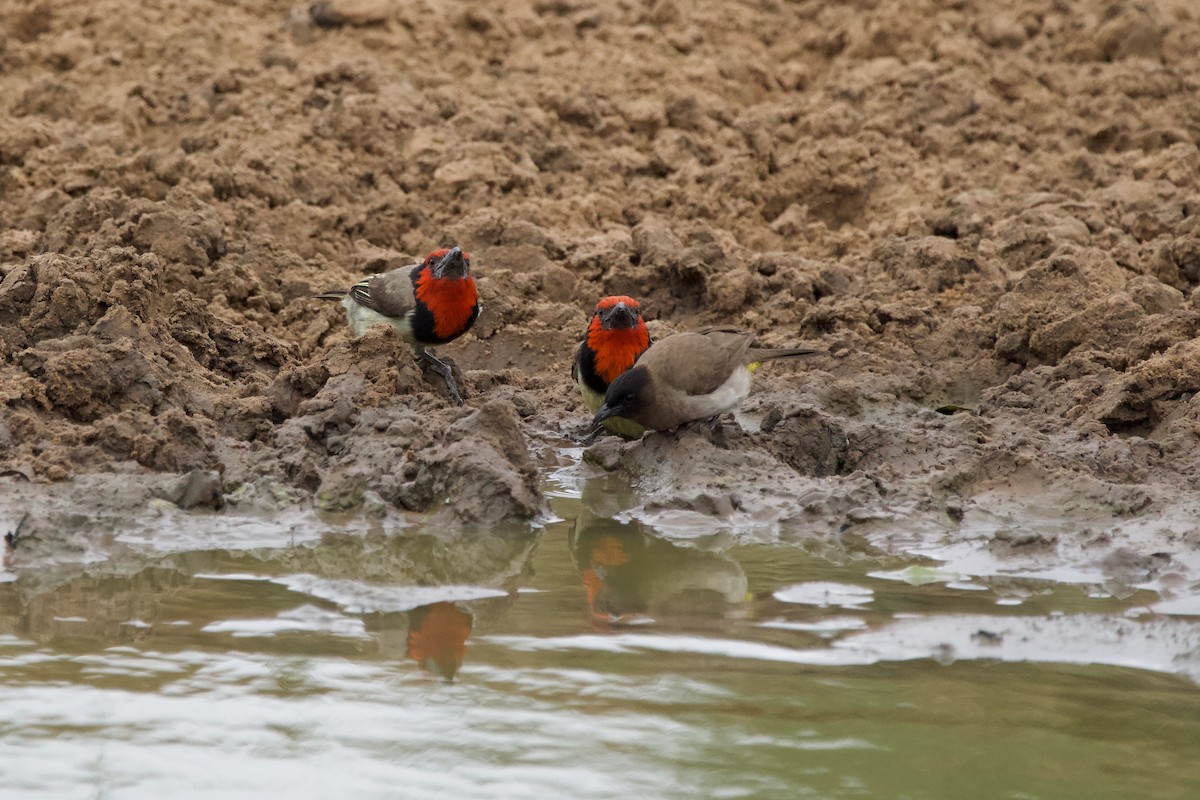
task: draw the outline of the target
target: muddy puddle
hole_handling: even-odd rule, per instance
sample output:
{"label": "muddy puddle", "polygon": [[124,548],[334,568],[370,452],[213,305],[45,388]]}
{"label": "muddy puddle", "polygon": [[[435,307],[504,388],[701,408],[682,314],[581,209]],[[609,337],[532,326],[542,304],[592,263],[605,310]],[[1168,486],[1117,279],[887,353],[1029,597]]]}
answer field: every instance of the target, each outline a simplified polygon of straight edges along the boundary
{"label": "muddy puddle", "polygon": [[1200,732],[1200,618],[1162,612],[1160,592],[1136,588],[1115,594],[1094,583],[966,573],[930,559],[884,556],[864,540],[758,541],[728,532],[655,530],[621,514],[633,501],[614,477],[589,477],[570,463],[543,484],[556,518],[537,528],[436,530],[330,516],[304,526],[243,519],[240,537],[209,536],[229,515],[190,514],[191,529],[156,537],[112,535],[104,558],[23,560],[9,552],[0,585],[0,754],[6,798],[248,797],[811,797],[1006,798],[1195,797]]}

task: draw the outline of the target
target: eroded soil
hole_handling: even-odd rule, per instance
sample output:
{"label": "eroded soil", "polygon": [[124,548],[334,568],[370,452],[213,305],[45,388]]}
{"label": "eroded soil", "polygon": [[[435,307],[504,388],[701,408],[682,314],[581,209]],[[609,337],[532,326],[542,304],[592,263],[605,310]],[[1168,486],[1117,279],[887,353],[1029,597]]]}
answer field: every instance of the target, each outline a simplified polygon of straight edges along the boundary
{"label": "eroded soil", "polygon": [[[680,518],[790,536],[859,536],[885,549],[976,556],[1038,568],[1071,562],[1115,585],[1160,581],[1186,592],[1200,573],[1200,405],[1200,150],[1200,16],[1187,0],[1096,3],[878,2],[402,2],[339,0],[324,4],[11,0],[0,24],[0,448],[5,514],[31,513],[25,533],[53,541],[79,518],[113,518],[156,497],[187,507],[308,508],[396,515],[434,510],[448,520],[530,519],[542,510],[538,469],[558,463],[557,448],[583,433],[586,414],[567,373],[573,347],[598,296],[620,292],[641,298],[655,335],[717,321],[753,328],[768,345],[820,344],[830,358],[765,369],[725,450],[700,431],[594,444],[580,470],[627,473],[644,501],[629,513],[669,526]],[[388,330],[350,341],[340,307],[311,298],[453,241],[472,253],[485,308],[471,335],[442,349],[461,368],[468,404],[459,410]]]}

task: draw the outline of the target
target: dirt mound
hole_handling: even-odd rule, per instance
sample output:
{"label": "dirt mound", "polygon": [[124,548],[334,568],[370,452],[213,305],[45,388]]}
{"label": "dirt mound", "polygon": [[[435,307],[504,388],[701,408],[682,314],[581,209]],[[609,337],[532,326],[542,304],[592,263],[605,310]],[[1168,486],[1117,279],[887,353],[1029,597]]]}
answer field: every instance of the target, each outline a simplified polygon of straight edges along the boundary
{"label": "dirt mound", "polygon": [[[18,0],[0,25],[0,456],[0,467],[41,482],[98,472],[217,474],[193,493],[208,505],[269,479],[326,509],[440,510],[466,520],[537,515],[540,505],[533,455],[585,421],[566,370],[588,310],[602,293],[638,295],[658,334],[716,321],[753,328],[767,345],[819,343],[835,355],[807,368],[768,368],[746,410],[749,433],[730,432],[727,451],[693,437],[604,445],[592,458],[660,489],[657,502],[718,516],[755,505],[746,475],[787,494],[793,478],[844,481],[843,500],[825,504],[829,520],[901,495],[914,507],[942,510],[1034,464],[1051,484],[1077,477],[1189,490],[1200,482],[1197,339],[1200,335],[1200,115],[1193,101],[1200,20],[1185,0],[1111,4],[1019,2],[1000,12],[984,5],[893,2],[783,4],[530,2],[499,4],[334,1],[308,6],[141,5],[136,25],[118,0]],[[485,307],[471,335],[442,349],[460,366],[469,407],[460,411],[387,330],[350,342],[339,307],[311,298],[451,241],[471,251]],[[949,403],[970,409],[947,418],[932,411]]]}

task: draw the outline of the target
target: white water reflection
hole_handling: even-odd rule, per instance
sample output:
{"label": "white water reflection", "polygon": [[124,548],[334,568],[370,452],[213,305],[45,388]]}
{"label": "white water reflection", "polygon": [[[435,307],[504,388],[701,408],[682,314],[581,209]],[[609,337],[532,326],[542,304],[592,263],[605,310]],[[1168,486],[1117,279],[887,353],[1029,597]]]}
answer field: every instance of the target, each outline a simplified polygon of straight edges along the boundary
{"label": "white water reflection", "polygon": [[822,607],[836,606],[849,609],[861,609],[865,603],[870,603],[873,599],[874,593],[872,589],[862,586],[832,582],[810,582],[787,586],[776,590],[773,596],[781,602],[796,604],[812,605]]}
{"label": "white water reflection", "polygon": [[1150,606],[1151,610],[1156,613],[1174,615],[1200,617],[1200,587],[1193,587],[1192,593],[1176,597],[1169,597]]}
{"label": "white water reflection", "polygon": [[[27,683],[33,675],[12,676],[9,664],[0,663],[10,687],[0,695],[0,718],[8,721],[0,747],[6,796],[148,798],[173,797],[355,797],[422,798],[440,796],[505,798],[646,796],[681,797],[688,778],[674,773],[659,757],[672,751],[686,754],[705,732],[660,716],[618,711],[585,717],[562,712],[558,703],[476,686],[469,689],[446,687],[431,695],[428,685],[386,664],[363,664],[334,659],[280,659],[243,653],[130,654],[107,651],[108,674],[145,675],[150,664],[158,672],[184,675],[154,694],[80,684],[42,685]],[[600,685],[604,677],[577,670],[569,685]],[[557,684],[572,676],[564,673],[552,676]]]}
{"label": "white water reflection", "polygon": [[760,627],[777,629],[817,633],[823,635],[831,635],[850,630],[859,630],[867,627],[866,621],[856,617],[837,617],[808,622],[777,620],[773,620],[760,623]]}
{"label": "white water reflection", "polygon": [[439,602],[458,602],[503,597],[509,594],[505,590],[478,586],[388,586],[346,579],[326,579],[308,573],[273,578],[271,582],[284,586],[293,591],[335,603],[349,613],[388,612],[400,612]]}
{"label": "white water reflection", "polygon": [[[1177,619],[1133,620],[1117,616],[1080,614],[1055,616],[1007,617],[988,615],[938,615],[898,619],[883,627],[851,633],[833,642],[833,647],[795,648],[737,640],[689,636],[632,633],[604,636],[590,634],[554,637],[491,636],[488,640],[521,651],[587,650],[626,654],[648,651],[821,666],[863,666],[884,662],[931,658],[945,665],[958,660],[983,660],[1067,664],[1102,664],[1184,675],[1200,682],[1200,624]],[[808,626],[767,622],[764,627],[821,632],[829,621]],[[852,630],[856,627],[839,621],[838,629]]]}
{"label": "white water reflection", "polygon": [[206,624],[201,631],[208,633],[228,633],[235,637],[266,637],[294,633],[320,633],[332,636],[369,639],[363,620],[311,606],[310,604],[280,612],[275,618],[239,619],[222,620]]}
{"label": "white water reflection", "polygon": [[[216,541],[223,549],[238,550],[287,547],[319,541],[327,526],[314,525],[312,512],[304,507],[276,513],[271,516],[231,512],[218,515],[206,515],[202,524],[198,524],[198,515],[177,509],[169,504],[154,507],[149,520],[141,519],[140,524],[125,526],[114,538],[114,542],[134,549],[158,553],[183,553],[210,549]],[[340,525],[340,530],[362,532],[369,529],[369,525],[359,522],[349,528]],[[400,527],[402,523],[389,521],[390,526]]]}

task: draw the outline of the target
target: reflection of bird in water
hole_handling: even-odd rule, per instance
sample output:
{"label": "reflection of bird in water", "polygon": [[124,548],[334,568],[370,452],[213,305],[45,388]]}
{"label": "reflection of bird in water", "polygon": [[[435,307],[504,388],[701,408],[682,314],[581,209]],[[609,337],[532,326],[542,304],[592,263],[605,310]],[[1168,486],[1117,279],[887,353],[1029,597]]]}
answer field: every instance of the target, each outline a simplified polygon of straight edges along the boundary
{"label": "reflection of bird in water", "polygon": [[570,539],[570,546],[586,590],[589,610],[594,623],[603,626],[635,624],[652,621],[651,616],[723,618],[728,610],[746,600],[748,586],[746,577],[739,564],[723,554],[676,545],[651,533],[645,526],[599,517],[584,509],[576,519]]}
{"label": "reflection of bird in water", "polygon": [[[250,625],[279,615],[283,631],[273,632],[269,625],[253,645],[270,648],[269,639],[293,635],[295,619],[288,612],[317,603],[339,606],[344,615],[328,614],[330,625],[316,624],[314,633],[333,636],[328,645],[347,644],[334,631],[350,617],[359,617],[383,657],[399,662],[413,652],[409,631],[416,633],[414,658],[440,676],[455,676],[461,665],[467,637],[475,623],[483,624],[517,600],[516,590],[527,578],[540,532],[522,528],[502,529],[491,527],[485,536],[475,529],[408,531],[401,535],[328,531],[317,544],[248,550],[208,550],[161,554],[129,548],[107,561],[84,564],[60,564],[47,557],[45,564],[24,565],[17,581],[0,583],[0,632],[14,632],[43,644],[64,637],[76,645],[83,640],[119,645],[144,637],[220,636],[229,634],[197,633],[212,623],[244,621]],[[456,587],[474,587],[508,592],[504,596],[462,600]],[[18,553],[36,554],[37,538],[20,540]],[[161,623],[187,619],[192,625],[175,628]]]}
{"label": "reflection of bird in water", "polygon": [[[576,553],[591,615],[596,622],[613,624],[636,621],[637,615],[645,611],[646,603],[634,587],[622,587],[622,570],[617,569],[629,563],[629,557],[622,539],[610,534],[601,536],[593,542],[585,560],[580,552]],[[634,588],[632,593],[623,594],[623,589]],[[617,580],[610,586],[610,578],[615,576]]]}
{"label": "reflection of bird in water", "polygon": [[407,637],[407,655],[419,664],[425,671],[436,674],[448,681],[453,680],[462,664],[467,647],[466,643],[472,629],[473,619],[469,613],[452,602],[438,602],[413,609],[408,613],[409,629]]}

